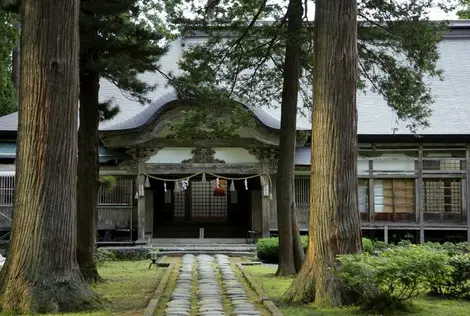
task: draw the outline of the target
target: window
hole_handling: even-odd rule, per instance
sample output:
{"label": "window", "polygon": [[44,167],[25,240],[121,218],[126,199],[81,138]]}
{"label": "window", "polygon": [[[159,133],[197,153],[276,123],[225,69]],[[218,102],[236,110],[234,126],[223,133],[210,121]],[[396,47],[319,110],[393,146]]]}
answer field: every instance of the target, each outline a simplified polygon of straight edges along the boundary
{"label": "window", "polygon": [[295,178],[295,200],[296,208],[299,209],[309,209],[310,199],[310,179],[307,177],[303,177],[301,178]]}
{"label": "window", "polygon": [[425,203],[425,212],[430,213],[462,213],[462,185],[460,179],[424,179]]}
{"label": "window", "polygon": [[362,214],[368,211],[368,207],[369,187],[368,189],[369,181],[366,179],[359,179],[358,192],[359,206],[359,210]]}
{"label": "window", "polygon": [[13,205],[14,200],[15,186],[15,177],[13,176],[1,176],[0,179],[0,205]]}
{"label": "window", "polygon": [[110,191],[102,187],[99,188],[98,199],[98,205],[132,205],[133,197],[133,185],[134,181],[133,176],[115,176],[116,180],[116,186]]}
{"label": "window", "polygon": [[423,159],[423,171],[454,171],[465,170],[465,161],[457,158],[437,159],[425,159],[427,158]]}
{"label": "window", "polygon": [[415,209],[415,179],[386,179],[380,180],[374,180],[374,207],[375,213],[414,213]]}

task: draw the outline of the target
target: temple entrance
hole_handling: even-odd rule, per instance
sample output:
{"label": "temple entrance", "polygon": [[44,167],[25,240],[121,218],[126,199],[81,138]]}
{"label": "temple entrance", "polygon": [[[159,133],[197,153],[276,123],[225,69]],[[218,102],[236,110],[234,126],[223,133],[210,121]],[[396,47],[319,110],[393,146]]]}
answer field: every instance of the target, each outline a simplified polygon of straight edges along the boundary
{"label": "temple entrance", "polygon": [[244,238],[251,227],[251,190],[259,187],[259,179],[248,180],[248,191],[243,180],[233,182],[234,186],[230,188],[231,182],[220,179],[217,187],[217,179],[208,177],[204,182],[200,177],[191,179],[187,184],[179,182],[177,186],[173,181],[165,182],[153,179],[151,185],[154,190],[154,221],[153,238]]}

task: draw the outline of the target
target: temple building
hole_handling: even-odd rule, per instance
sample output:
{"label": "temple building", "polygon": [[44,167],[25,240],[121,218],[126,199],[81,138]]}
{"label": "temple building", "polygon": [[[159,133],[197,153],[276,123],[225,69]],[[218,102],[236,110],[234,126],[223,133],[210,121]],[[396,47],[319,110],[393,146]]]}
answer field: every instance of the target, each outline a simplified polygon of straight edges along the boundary
{"label": "temple building", "polygon": [[[177,120],[188,106],[179,101],[174,91],[166,85],[166,79],[159,74],[145,73],[142,78],[158,85],[157,89],[146,96],[153,102],[144,106],[131,99],[105,79],[101,80],[100,95],[102,102],[112,97],[121,110],[115,118],[100,124],[100,174],[116,176],[116,187],[110,191],[100,187],[98,209],[100,239],[122,239],[145,240],[156,238],[245,238],[248,231],[255,231],[264,236],[277,235],[276,204],[276,177],[280,123],[280,110],[261,105],[251,110],[256,125],[242,128],[233,139],[207,139],[175,140],[169,127],[170,122]],[[455,241],[470,240],[470,223],[469,219],[470,189],[468,182],[470,171],[470,20],[452,21],[451,29],[440,44],[440,59],[437,66],[444,71],[444,80],[431,79],[429,84],[435,100],[429,127],[421,129],[415,134],[411,133],[405,123],[399,122],[382,97],[371,91],[357,93],[359,154],[358,159],[359,202],[363,234],[380,240],[393,241],[407,238],[417,242],[444,240]],[[15,188],[15,159],[18,118],[17,112],[0,118],[0,230],[6,233],[10,230]],[[295,201],[297,216],[302,233],[308,233],[310,146],[310,138],[298,140],[295,161]],[[171,43],[169,51],[161,60],[161,72],[178,71],[177,63],[185,49],[201,40],[199,35],[182,37]],[[298,131],[308,131],[312,128],[308,118],[299,116]]]}

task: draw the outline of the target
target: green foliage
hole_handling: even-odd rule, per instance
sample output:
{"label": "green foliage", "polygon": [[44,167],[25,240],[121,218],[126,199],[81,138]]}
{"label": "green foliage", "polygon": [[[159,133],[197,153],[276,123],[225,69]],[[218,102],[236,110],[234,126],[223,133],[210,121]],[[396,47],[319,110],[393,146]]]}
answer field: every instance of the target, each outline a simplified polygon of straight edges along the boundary
{"label": "green foliage", "polygon": [[[276,237],[272,237],[270,238],[262,238],[258,239],[256,246],[258,260],[259,259],[264,262],[269,263],[278,263],[279,247],[279,239]],[[378,254],[384,250],[389,249],[393,247],[393,245],[380,241],[373,241],[367,238],[362,238],[363,250],[365,253],[372,254]],[[307,250],[308,242],[308,236],[301,236],[301,242],[305,252]]]}
{"label": "green foliage", "polygon": [[458,18],[461,19],[470,19],[470,0],[459,0],[460,4],[460,9],[457,13]]}
{"label": "green foliage", "polygon": [[95,251],[95,260],[97,264],[100,263],[100,264],[106,261],[136,261],[149,259],[149,254],[150,250],[141,248],[110,248],[106,249],[98,248]]}
{"label": "green foliage", "polygon": [[338,274],[343,281],[345,286],[358,294],[361,298],[360,304],[362,309],[369,312],[387,313],[397,310],[405,311],[409,308],[412,298],[429,291],[433,282],[437,279],[452,272],[452,268],[447,264],[448,256],[446,252],[423,246],[412,245],[407,247],[395,247],[382,251],[379,255],[359,254],[347,254],[339,257],[340,267]]}
{"label": "green foliage", "polygon": [[99,178],[100,186],[104,188],[104,189],[108,191],[112,191],[116,186],[116,177],[112,176],[100,176]]}
{"label": "green foliage", "polygon": [[[230,99],[239,101],[251,107],[280,104],[282,87],[285,47],[287,38],[286,19],[287,6],[263,0],[215,1],[210,8],[198,1],[184,1],[188,5],[182,6],[183,1],[174,0],[169,15],[173,22],[181,24],[181,33],[190,34],[196,30],[206,33],[209,37],[205,43],[188,48],[179,64],[184,73],[180,76],[172,76],[171,82],[182,99],[194,100],[215,99],[225,100]],[[419,126],[427,126],[433,100],[425,79],[431,77],[441,78],[441,71],[436,67],[439,56],[438,45],[446,28],[446,24],[429,20],[428,10],[438,6],[444,10],[454,9],[446,0],[420,0],[407,2],[373,0],[358,2],[358,14],[361,21],[358,31],[358,43],[360,88],[369,88],[382,95],[401,120],[407,121],[410,129],[414,130]],[[300,36],[302,43],[301,65],[302,69],[300,96],[306,108],[312,107],[312,96],[313,24],[305,21],[304,31]],[[313,8],[313,1],[304,1],[304,13]],[[190,8],[192,15],[191,19],[185,17],[183,8]]]}
{"label": "green foliage", "polygon": [[[258,239],[256,246],[257,253],[257,257],[262,261],[268,263],[277,263],[279,255],[279,238],[275,237],[269,238],[262,238]],[[307,248],[308,244],[308,236],[301,236],[301,242],[305,252]]]}
{"label": "green foliage", "polygon": [[12,79],[12,50],[16,47],[19,37],[19,33],[16,27],[17,19],[16,15],[5,11],[0,8],[0,116],[2,116],[14,112],[16,109],[16,91]]}
{"label": "green foliage", "polygon": [[[171,37],[170,33],[164,28],[164,23],[157,14],[163,9],[162,1],[138,0],[81,0],[80,21],[80,63],[81,73],[94,72],[113,83],[127,96],[143,104],[150,102],[145,95],[157,87],[138,78],[138,73],[149,72],[159,72],[158,59],[167,51],[162,40]],[[118,113],[119,109],[112,98],[100,104],[101,120],[109,119]]]}
{"label": "green foliage", "polygon": [[97,266],[99,266],[103,265],[104,262],[111,261],[116,261],[117,258],[116,257],[114,253],[106,249],[96,248],[94,254],[94,259]]}

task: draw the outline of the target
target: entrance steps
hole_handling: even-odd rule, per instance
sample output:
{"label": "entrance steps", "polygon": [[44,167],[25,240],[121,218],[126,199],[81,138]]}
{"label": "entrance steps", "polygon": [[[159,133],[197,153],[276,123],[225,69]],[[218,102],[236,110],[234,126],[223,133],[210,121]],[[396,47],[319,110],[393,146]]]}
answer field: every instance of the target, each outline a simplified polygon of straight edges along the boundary
{"label": "entrance steps", "polygon": [[225,254],[231,256],[256,256],[256,244],[248,244],[245,239],[182,239],[184,238],[176,239],[165,239],[150,239],[149,246],[158,249],[159,255],[178,256],[188,254],[198,255],[199,254]]}

